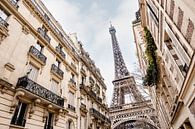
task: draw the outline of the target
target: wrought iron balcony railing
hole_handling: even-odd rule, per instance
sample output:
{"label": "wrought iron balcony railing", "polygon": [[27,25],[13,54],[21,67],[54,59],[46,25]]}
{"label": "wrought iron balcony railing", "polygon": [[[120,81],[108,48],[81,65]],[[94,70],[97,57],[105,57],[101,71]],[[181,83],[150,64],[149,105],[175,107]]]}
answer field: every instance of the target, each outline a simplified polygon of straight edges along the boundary
{"label": "wrought iron balcony railing", "polygon": [[17,5],[18,0],[9,0],[9,1],[17,10],[19,8],[18,3]]}
{"label": "wrought iron balcony railing", "polygon": [[37,31],[39,33],[40,33],[41,36],[49,43],[50,43],[51,39],[43,29],[39,27]]}
{"label": "wrought iron balcony railing", "polygon": [[6,27],[6,29],[9,25],[1,16],[0,18],[0,25]]}
{"label": "wrought iron balcony railing", "polygon": [[69,104],[68,105],[68,109],[70,109],[70,110],[75,112],[75,107]]}
{"label": "wrought iron balcony railing", "polygon": [[65,60],[66,56],[64,52],[63,52],[59,46],[58,47],[57,45],[56,50]]}
{"label": "wrought iron balcony railing", "polygon": [[58,75],[62,78],[63,78],[64,72],[58,67],[54,64],[52,64],[51,68],[51,72],[52,72]]}
{"label": "wrought iron balcony railing", "polygon": [[90,108],[90,114],[96,118],[97,119],[101,120],[103,122],[111,123],[109,119],[104,115],[95,109],[94,108]]}
{"label": "wrought iron balcony railing", "polygon": [[19,88],[21,88],[27,91],[48,101],[57,105],[57,106],[64,107],[64,99],[57,95],[51,91],[45,88],[33,81],[27,78],[29,77],[25,76],[20,78],[19,78],[16,86],[17,90]]}
{"label": "wrought iron balcony railing", "polygon": [[31,46],[29,52],[31,54],[40,61],[44,64],[46,63],[47,57],[43,55],[40,51],[33,46]]}
{"label": "wrought iron balcony railing", "polygon": [[76,86],[76,83],[72,78],[68,81],[75,86]]}

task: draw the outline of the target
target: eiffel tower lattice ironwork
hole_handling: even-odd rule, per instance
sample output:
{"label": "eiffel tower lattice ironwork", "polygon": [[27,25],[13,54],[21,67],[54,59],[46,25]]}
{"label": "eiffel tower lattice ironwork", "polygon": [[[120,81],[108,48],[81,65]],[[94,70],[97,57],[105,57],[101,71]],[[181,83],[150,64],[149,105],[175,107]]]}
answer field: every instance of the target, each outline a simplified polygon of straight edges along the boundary
{"label": "eiffel tower lattice ironwork", "polygon": [[155,110],[152,108],[152,104],[150,100],[145,100],[143,96],[136,86],[136,83],[134,77],[130,75],[129,71],[128,71],[123,58],[116,36],[116,32],[115,27],[111,25],[109,29],[109,31],[111,35],[113,51],[114,58],[115,72],[115,78],[113,82],[114,88],[113,96],[111,105],[109,109],[109,113],[111,121],[111,125],[112,129],[129,129],[127,128],[136,129],[148,129],[158,129],[157,124],[157,118],[155,114]]}
{"label": "eiffel tower lattice ironwork", "polygon": [[130,76],[130,75],[129,71],[128,71],[126,66],[120,49],[119,46],[116,36],[116,32],[115,28],[111,25],[109,29],[109,31],[111,35],[113,51],[114,56],[115,72],[115,80],[113,81],[114,87],[114,92],[112,100],[112,102],[111,106],[117,106],[123,104],[125,104],[125,95],[129,95],[127,99],[129,99],[129,101],[134,101],[139,102],[144,101],[144,98],[137,88],[135,84],[135,81],[133,76]]}

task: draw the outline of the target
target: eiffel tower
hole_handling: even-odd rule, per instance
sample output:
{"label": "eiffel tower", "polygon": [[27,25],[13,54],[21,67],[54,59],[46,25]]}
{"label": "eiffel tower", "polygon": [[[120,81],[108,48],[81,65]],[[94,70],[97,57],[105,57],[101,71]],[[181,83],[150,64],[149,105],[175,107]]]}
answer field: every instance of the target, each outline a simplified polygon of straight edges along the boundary
{"label": "eiffel tower", "polygon": [[155,115],[155,113],[150,100],[145,100],[144,97],[138,89],[134,78],[135,77],[131,76],[125,64],[116,36],[116,32],[115,28],[114,28],[111,23],[109,30],[111,36],[113,51],[114,58],[115,74],[115,78],[113,82],[114,88],[113,96],[111,105],[109,109],[110,117],[112,125],[112,129],[158,129],[157,124],[157,118]]}

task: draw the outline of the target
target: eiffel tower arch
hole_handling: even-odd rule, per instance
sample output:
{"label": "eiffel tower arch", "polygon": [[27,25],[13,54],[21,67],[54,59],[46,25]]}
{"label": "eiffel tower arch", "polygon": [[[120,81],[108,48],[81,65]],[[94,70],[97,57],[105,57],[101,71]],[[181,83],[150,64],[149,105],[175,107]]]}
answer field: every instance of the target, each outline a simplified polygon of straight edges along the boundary
{"label": "eiffel tower arch", "polygon": [[111,121],[111,125],[112,129],[159,129],[159,125],[157,117],[153,108],[150,100],[145,100],[144,96],[141,93],[138,89],[134,78],[128,71],[122,56],[116,36],[116,32],[115,27],[111,25],[109,29],[109,31],[111,35],[113,51],[114,58],[115,74],[115,78],[113,82],[114,88],[114,89],[111,106],[110,105],[109,112]]}

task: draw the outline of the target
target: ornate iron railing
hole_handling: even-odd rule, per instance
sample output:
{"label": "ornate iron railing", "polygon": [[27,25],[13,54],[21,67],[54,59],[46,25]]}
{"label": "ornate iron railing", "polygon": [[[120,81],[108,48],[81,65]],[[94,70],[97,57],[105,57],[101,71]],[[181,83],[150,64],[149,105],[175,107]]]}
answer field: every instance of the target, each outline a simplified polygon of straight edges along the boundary
{"label": "ornate iron railing", "polygon": [[112,122],[108,119],[110,118],[108,118],[104,115],[95,109],[94,108],[90,108],[90,114],[96,118],[97,119],[102,120],[100,121],[110,123]]}
{"label": "ornate iron railing", "polygon": [[68,105],[68,109],[69,109],[75,112],[75,107],[69,104]]}
{"label": "ornate iron railing", "polygon": [[52,64],[51,69],[51,71],[55,73],[61,77],[63,78],[64,72],[58,67],[54,64]]}
{"label": "ornate iron railing", "polygon": [[9,25],[1,16],[0,18],[0,25],[1,25],[7,28]]}
{"label": "ornate iron railing", "polygon": [[47,59],[47,57],[43,55],[40,51],[33,46],[31,46],[29,52],[30,53],[33,55],[39,60],[45,64]]}
{"label": "ornate iron railing", "polygon": [[17,3],[17,0],[9,0],[9,1],[17,10],[19,7]]}
{"label": "ornate iron railing", "polygon": [[65,60],[66,56],[64,52],[63,52],[59,46],[58,47],[57,45],[56,50]]}
{"label": "ornate iron railing", "polygon": [[43,32],[43,29],[39,27],[37,31],[39,33],[40,33],[41,36],[49,43],[50,43],[51,39],[47,34],[44,30]]}
{"label": "ornate iron railing", "polygon": [[38,96],[55,104],[61,107],[65,106],[64,105],[64,99],[57,95],[51,91],[45,88],[33,81],[27,78],[29,77],[25,76],[20,78],[19,78],[16,86],[17,90],[19,88],[21,88],[30,92],[33,94],[37,95]]}

